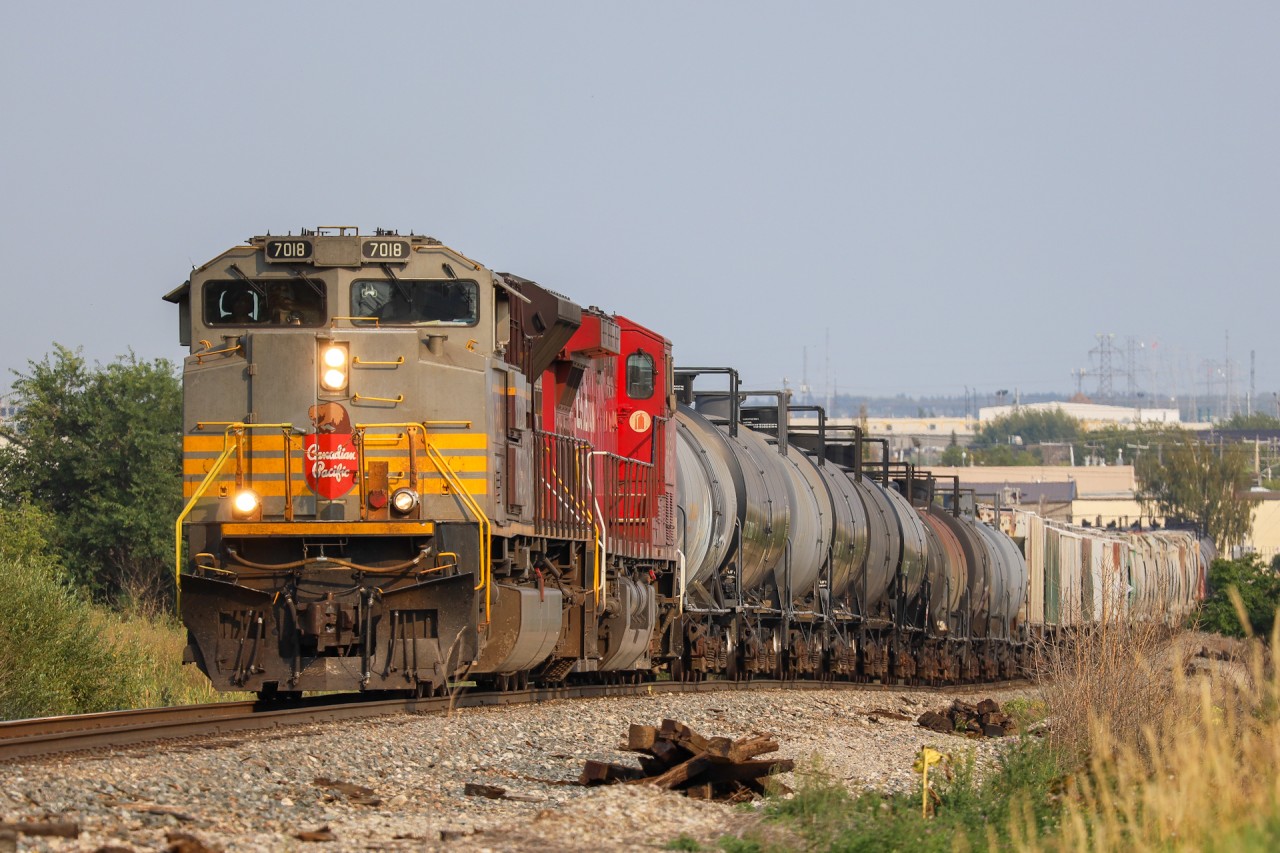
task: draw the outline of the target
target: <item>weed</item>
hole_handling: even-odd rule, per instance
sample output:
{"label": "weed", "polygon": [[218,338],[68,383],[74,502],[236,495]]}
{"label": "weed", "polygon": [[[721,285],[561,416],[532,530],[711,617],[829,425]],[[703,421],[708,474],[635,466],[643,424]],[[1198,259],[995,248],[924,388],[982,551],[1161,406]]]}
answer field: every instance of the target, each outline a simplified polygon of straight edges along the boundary
{"label": "weed", "polygon": [[664,845],[663,849],[679,851],[700,851],[702,848],[699,842],[694,838],[686,833],[683,833],[676,838],[669,841]]}
{"label": "weed", "polygon": [[1024,733],[1032,726],[1045,720],[1049,713],[1049,706],[1043,698],[1023,697],[1016,697],[1004,703],[1003,710],[1015,723],[1019,731]]}

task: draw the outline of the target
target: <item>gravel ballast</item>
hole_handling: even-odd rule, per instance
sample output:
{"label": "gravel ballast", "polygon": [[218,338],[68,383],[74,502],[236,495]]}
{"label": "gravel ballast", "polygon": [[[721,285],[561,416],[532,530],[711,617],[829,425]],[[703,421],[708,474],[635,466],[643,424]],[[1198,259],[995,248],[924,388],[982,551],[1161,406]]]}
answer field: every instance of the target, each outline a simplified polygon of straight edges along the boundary
{"label": "gravel ballast", "polygon": [[[636,755],[621,750],[630,723],[657,725],[665,718],[677,719],[710,736],[740,737],[768,731],[781,743],[775,757],[795,759],[798,774],[816,767],[853,790],[908,791],[918,783],[911,764],[924,744],[954,753],[972,749],[980,768],[992,764],[1008,739],[971,740],[924,730],[914,722],[923,711],[990,696],[1003,703],[1027,689],[939,692],[897,688],[890,690],[774,690],[555,701],[535,706],[463,709],[448,716],[410,716],[304,726],[288,730],[168,743],[119,751],[10,762],[1,766],[0,820],[7,822],[73,822],[80,827],[75,839],[17,835],[17,849],[259,850],[589,850],[658,849],[681,834],[707,844],[722,834],[740,831],[754,816],[743,808],[692,799],[644,785],[578,786],[586,759],[635,764]],[[464,794],[466,783],[501,787],[507,795],[498,799]],[[0,833],[0,853],[15,842]],[[778,778],[794,788],[794,773]]]}

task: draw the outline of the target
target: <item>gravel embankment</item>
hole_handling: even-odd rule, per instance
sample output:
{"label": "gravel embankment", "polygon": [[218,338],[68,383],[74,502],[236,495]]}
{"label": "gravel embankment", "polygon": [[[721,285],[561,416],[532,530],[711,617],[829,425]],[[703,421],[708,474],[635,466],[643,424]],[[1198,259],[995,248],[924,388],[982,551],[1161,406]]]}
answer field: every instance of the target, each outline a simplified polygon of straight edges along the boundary
{"label": "gravel embankment", "polygon": [[[683,833],[705,843],[725,833],[740,831],[753,817],[739,807],[696,801],[641,785],[582,788],[575,784],[586,759],[635,763],[635,755],[617,750],[631,722],[657,724],[665,717],[684,721],[703,734],[739,737],[756,732],[773,732],[782,745],[775,757],[796,759],[798,772],[816,767],[855,790],[908,791],[916,781],[911,765],[922,744],[953,752],[973,749],[980,766],[994,761],[1005,740],[967,740],[918,728],[913,721],[923,710],[990,696],[1001,703],[1028,690],[958,691],[944,694],[903,688],[890,691],[769,691],[550,702],[536,707],[464,709],[450,717],[416,716],[308,726],[282,733],[260,733],[127,750],[111,755],[86,755],[0,764],[0,821],[76,821],[82,830],[77,840],[18,836],[18,849],[72,850],[127,849],[185,849],[346,851],[351,850],[619,850],[661,846]],[[463,795],[468,781],[503,787],[509,796],[498,800]],[[299,833],[319,833],[322,844],[297,838]],[[794,787],[794,773],[779,778]],[[11,843],[0,837],[0,852]]]}

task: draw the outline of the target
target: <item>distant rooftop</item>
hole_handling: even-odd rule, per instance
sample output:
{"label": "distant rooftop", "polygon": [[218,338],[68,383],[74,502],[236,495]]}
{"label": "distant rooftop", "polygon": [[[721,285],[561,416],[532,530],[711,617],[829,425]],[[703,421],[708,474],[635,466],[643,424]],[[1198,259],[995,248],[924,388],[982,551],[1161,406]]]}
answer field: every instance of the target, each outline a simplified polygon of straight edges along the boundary
{"label": "distant rooftop", "polygon": [[1157,424],[1177,425],[1182,423],[1178,409],[1117,406],[1079,402],[1061,402],[1053,401],[1016,406],[1008,405],[979,408],[979,420],[984,422],[1007,416],[1020,411],[1047,412],[1060,411],[1085,423],[1088,428],[1096,425]]}

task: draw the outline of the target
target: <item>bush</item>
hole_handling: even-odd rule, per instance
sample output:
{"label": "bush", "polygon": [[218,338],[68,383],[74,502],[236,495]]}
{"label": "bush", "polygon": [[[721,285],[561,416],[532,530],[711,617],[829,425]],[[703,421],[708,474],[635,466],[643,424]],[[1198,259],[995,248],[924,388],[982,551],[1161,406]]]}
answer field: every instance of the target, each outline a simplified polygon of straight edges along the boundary
{"label": "bush", "polygon": [[0,611],[6,615],[0,622],[0,718],[8,719],[212,701],[218,698],[201,673],[180,663],[186,632],[172,619],[153,620],[139,615],[119,614],[93,605],[62,568],[47,541],[53,522],[37,510],[28,507],[0,508]]}
{"label": "bush", "polygon": [[[1229,636],[1242,637],[1249,633],[1265,637],[1270,635],[1280,601],[1280,576],[1272,569],[1264,565],[1258,555],[1250,554],[1236,560],[1216,559],[1211,565],[1208,578],[1209,595],[1201,604],[1195,619],[1199,628]],[[1229,592],[1233,587],[1238,592],[1249,624],[1247,632]]]}
{"label": "bush", "polygon": [[0,562],[0,607],[6,615],[0,622],[0,716],[6,719],[99,711],[127,707],[130,702],[130,680],[138,662],[103,636],[109,620],[70,586],[60,567],[46,559],[21,557]]}
{"label": "bush", "polygon": [[1165,675],[1172,686],[1173,701],[1146,709],[1151,724],[1143,731],[1144,750],[1132,741],[1093,755],[1087,772],[1078,775],[1068,796],[1059,841],[1061,849],[1188,850],[1273,850],[1280,833],[1280,680],[1262,643],[1253,640],[1243,662],[1228,662],[1190,680],[1177,668]]}
{"label": "bush", "polygon": [[1185,667],[1186,660],[1172,660],[1177,653],[1168,628],[1154,621],[1129,624],[1106,624],[1086,626],[1073,635],[1037,649],[1035,664],[1043,695],[1053,717],[1049,738],[1068,763],[1084,762],[1091,755],[1110,749],[1112,744],[1137,744],[1144,749],[1143,727],[1153,722],[1152,710],[1166,707],[1172,698],[1171,667]]}

